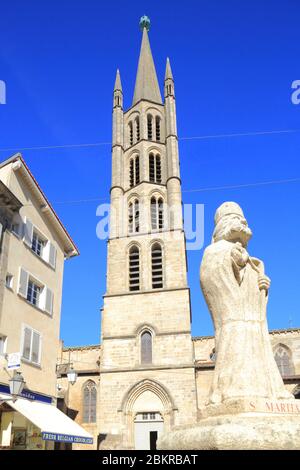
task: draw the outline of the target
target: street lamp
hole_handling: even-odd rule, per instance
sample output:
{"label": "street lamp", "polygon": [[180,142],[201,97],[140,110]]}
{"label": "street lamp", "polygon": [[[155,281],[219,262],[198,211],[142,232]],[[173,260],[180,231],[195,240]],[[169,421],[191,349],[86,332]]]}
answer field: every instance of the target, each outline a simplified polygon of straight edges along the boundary
{"label": "street lamp", "polygon": [[10,394],[11,394],[13,402],[14,401],[16,401],[17,397],[20,396],[23,390],[25,383],[25,381],[21,373],[15,370],[13,376],[9,381]]}
{"label": "street lamp", "polygon": [[77,374],[75,370],[74,371],[73,366],[71,366],[67,372],[67,374],[68,382],[72,384],[70,385],[74,385],[77,379]]}

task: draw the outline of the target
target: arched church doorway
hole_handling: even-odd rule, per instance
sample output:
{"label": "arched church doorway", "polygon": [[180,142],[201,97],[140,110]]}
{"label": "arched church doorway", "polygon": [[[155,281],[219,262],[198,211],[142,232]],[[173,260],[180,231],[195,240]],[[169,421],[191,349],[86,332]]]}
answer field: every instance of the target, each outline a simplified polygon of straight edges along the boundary
{"label": "arched church doorway", "polygon": [[144,379],[131,387],[125,394],[119,411],[123,413],[124,439],[124,444],[127,449],[145,450],[156,449],[157,440],[161,433],[169,431],[174,422],[174,411],[177,410],[169,393],[163,385],[153,380]]}
{"label": "arched church doorway", "polygon": [[159,412],[144,412],[142,413],[137,413],[135,417],[134,423],[135,443],[135,450],[157,450],[157,440],[159,436],[163,431],[163,418]]}

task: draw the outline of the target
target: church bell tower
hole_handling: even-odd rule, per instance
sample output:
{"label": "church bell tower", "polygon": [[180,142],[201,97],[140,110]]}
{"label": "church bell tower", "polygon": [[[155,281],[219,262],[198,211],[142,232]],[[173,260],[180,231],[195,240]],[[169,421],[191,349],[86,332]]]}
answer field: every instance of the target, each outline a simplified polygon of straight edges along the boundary
{"label": "church bell tower", "polygon": [[187,266],[182,214],[181,181],[180,177],[174,82],[170,62],[167,58],[164,82],[164,102],[162,100],[148,35],[150,20],[144,16],[141,20],[142,40],[132,105],[125,111],[123,105],[123,94],[119,70],[117,71],[113,95],[113,120],[110,234],[107,255],[107,287],[102,315],[101,343],[99,432],[103,436],[103,447],[112,445],[122,449],[146,449],[155,448],[157,436],[175,426],[194,422],[196,418],[196,392],[191,333],[190,295],[187,280]]}

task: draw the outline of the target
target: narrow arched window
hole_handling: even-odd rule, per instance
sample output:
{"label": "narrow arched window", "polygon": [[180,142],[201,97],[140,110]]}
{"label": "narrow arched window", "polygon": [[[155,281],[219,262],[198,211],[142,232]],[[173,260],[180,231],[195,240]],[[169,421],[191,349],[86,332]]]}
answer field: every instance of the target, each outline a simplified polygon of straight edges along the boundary
{"label": "narrow arched window", "polygon": [[152,126],[153,128],[152,123],[153,119],[152,115],[148,114],[147,117],[147,126],[148,136],[148,140],[152,140],[153,138],[153,131]]}
{"label": "narrow arched window", "polygon": [[140,120],[138,116],[135,120],[136,130],[136,141],[138,142],[140,139]]}
{"label": "narrow arched window", "polygon": [[155,120],[156,126],[156,141],[160,141],[160,133],[161,135],[160,124],[161,122],[160,117],[157,116]]}
{"label": "narrow arched window", "polygon": [[152,288],[155,289],[159,288],[163,288],[163,275],[162,254],[162,249],[160,244],[159,243],[155,243],[152,247],[151,251],[152,269]]}
{"label": "narrow arched window", "polygon": [[163,200],[164,199],[160,198],[158,200],[158,227],[160,230],[164,228],[164,205]]}
{"label": "narrow arched window", "polygon": [[86,423],[95,423],[96,421],[96,412],[97,392],[96,385],[93,381],[89,381],[84,385],[83,390],[83,422]]}
{"label": "narrow arched window", "polygon": [[135,183],[136,185],[139,184],[140,180],[140,168],[139,159],[138,155],[135,159]]}
{"label": "narrow arched window", "polygon": [[155,197],[152,197],[151,200],[151,226],[153,230],[157,229],[157,211],[156,213],[157,206],[157,202]]}
{"label": "narrow arched window", "polygon": [[152,334],[148,331],[146,331],[142,333],[141,338],[141,363],[144,364],[151,364],[152,362]]}
{"label": "narrow arched window", "polygon": [[161,172],[161,157],[158,155],[154,155],[152,152],[149,156],[149,181],[152,182],[157,183],[161,183],[162,179]]}
{"label": "narrow arched window", "polygon": [[129,179],[130,183],[130,187],[133,187],[134,185],[135,180],[134,175],[134,159],[131,159],[130,162]]}
{"label": "narrow arched window", "polygon": [[129,141],[131,147],[133,144],[133,125],[131,121],[130,121],[128,125],[129,129]]}
{"label": "narrow arched window", "polygon": [[294,366],[293,366],[290,354],[288,350],[285,346],[281,345],[279,345],[276,349],[274,357],[281,375],[284,376],[289,376],[294,375]]}
{"label": "narrow arched window", "polygon": [[139,156],[134,156],[136,157],[131,158],[129,164],[129,181],[130,187],[134,187],[135,185],[139,184],[140,180],[140,171]]}
{"label": "narrow arched window", "polygon": [[153,154],[150,154],[149,157],[149,178],[150,182],[155,182],[155,158]]}
{"label": "narrow arched window", "polygon": [[133,246],[130,248],[129,255],[129,290],[132,291],[136,291],[140,290],[140,264],[139,249],[137,246]]}
{"label": "narrow arched window", "polygon": [[159,155],[156,155],[156,163],[155,161],[156,167],[156,181],[157,183],[161,183],[161,159]]}
{"label": "narrow arched window", "polygon": [[129,203],[128,210],[128,227],[129,233],[138,233],[140,228],[139,226],[140,224],[139,215],[140,217],[139,206],[139,202],[137,199],[134,201]]}
{"label": "narrow arched window", "polygon": [[151,226],[153,230],[162,229],[163,229],[164,223],[164,215],[163,210],[164,208],[163,203],[163,199],[161,198],[155,199],[157,198],[153,197],[151,199]]}

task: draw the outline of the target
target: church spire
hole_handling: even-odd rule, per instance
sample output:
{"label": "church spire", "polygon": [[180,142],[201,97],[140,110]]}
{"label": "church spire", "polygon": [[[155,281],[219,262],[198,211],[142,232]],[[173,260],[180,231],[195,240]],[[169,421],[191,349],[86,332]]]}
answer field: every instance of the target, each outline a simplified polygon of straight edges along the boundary
{"label": "church spire", "polygon": [[165,80],[171,79],[172,80],[173,80],[173,76],[170,64],[170,62],[169,58],[167,58],[166,67],[165,76]]}
{"label": "church spire", "polygon": [[[142,17],[140,23],[143,30],[143,34],[136,79],[133,101],[132,106],[142,99],[151,101],[162,104],[162,101],[159,87],[154,63],[152,55],[147,31],[149,28],[150,21],[147,17]],[[149,21],[146,24],[145,18]]]}
{"label": "church spire", "polygon": [[120,74],[119,69],[117,69],[115,83],[114,87],[114,91],[118,91],[116,90],[122,91],[122,88]]}

